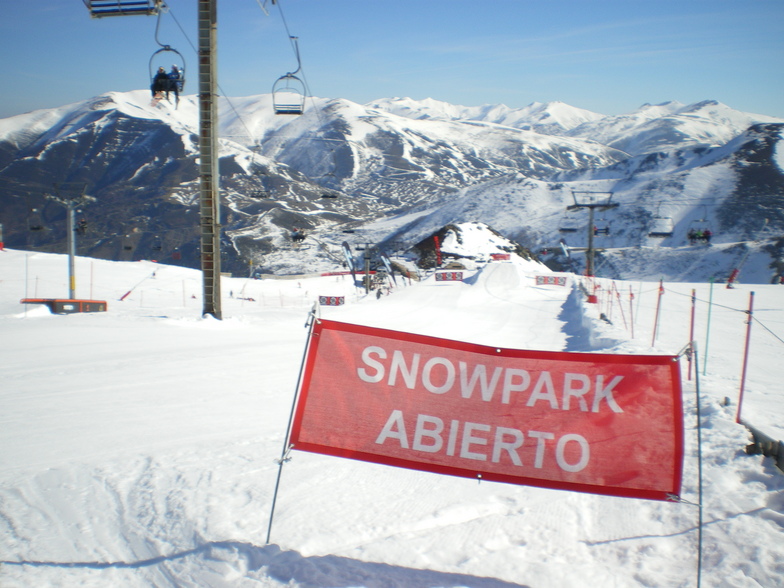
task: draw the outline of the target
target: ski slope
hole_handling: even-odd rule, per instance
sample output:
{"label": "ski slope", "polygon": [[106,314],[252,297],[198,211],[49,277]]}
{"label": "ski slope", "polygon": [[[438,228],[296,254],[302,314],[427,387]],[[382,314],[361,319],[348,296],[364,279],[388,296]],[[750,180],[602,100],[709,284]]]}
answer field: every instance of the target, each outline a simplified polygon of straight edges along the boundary
{"label": "ski slope", "polygon": [[[197,271],[145,262],[125,263],[77,258],[77,297],[108,300],[107,313],[55,316],[42,307],[19,305],[21,297],[63,297],[67,292],[67,258],[58,255],[0,251],[0,331],[5,342],[0,372],[0,586],[424,587],[473,587],[696,586],[698,498],[695,374],[687,381],[687,363],[682,359],[686,442],[682,504],[583,494],[462,479],[295,451],[283,467],[270,544],[265,545],[278,466],[307,334],[306,319],[318,296],[345,296],[345,306],[317,308],[320,317],[501,347],[612,353],[677,354],[689,340],[691,289],[695,289],[702,425],[704,527],[703,586],[784,586],[784,478],[769,458],[744,454],[749,432],[735,423],[749,295],[754,290],[755,309],[743,417],[775,438],[784,438],[784,393],[780,388],[784,309],[780,286],[739,286],[733,290],[707,284],[665,284],[662,296],[657,282],[599,282],[599,305],[586,304],[573,274],[565,286],[536,286],[535,276],[545,270],[533,262],[496,262],[466,273],[462,282],[399,280],[389,295],[367,295],[346,276],[275,280],[223,279],[223,321],[201,317],[201,276]],[[706,337],[708,298],[713,298],[710,338]],[[660,313],[656,340],[652,341],[657,301]]]}

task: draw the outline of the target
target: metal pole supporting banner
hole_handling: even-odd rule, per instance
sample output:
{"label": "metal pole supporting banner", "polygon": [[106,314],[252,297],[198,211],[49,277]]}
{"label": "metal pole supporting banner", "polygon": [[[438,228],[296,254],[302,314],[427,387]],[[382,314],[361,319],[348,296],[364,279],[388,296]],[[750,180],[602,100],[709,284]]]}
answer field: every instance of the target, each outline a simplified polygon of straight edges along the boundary
{"label": "metal pole supporting banner", "polygon": [[747,371],[748,359],[750,343],[750,337],[752,321],[754,292],[750,292],[747,326],[745,346],[742,371],[736,420],[737,423],[741,423],[741,417],[742,405],[745,388],[745,382]]}
{"label": "metal pole supporting banner", "polygon": [[302,378],[309,348],[312,341],[313,327],[317,320],[316,312],[318,307],[315,303],[309,314],[306,326],[309,328],[307,340],[302,357],[294,397],[292,403],[289,420],[280,459],[278,460],[278,471],[273,495],[265,545],[270,543],[273,520],[277,497],[281,479],[283,464],[290,459],[288,455],[293,447],[289,442],[293,420],[299,393],[302,382]]}

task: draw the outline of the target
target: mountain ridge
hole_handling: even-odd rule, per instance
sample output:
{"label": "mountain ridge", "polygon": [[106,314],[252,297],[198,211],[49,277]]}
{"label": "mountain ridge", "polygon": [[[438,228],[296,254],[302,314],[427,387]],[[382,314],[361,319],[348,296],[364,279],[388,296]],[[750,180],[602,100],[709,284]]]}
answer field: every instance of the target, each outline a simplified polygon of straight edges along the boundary
{"label": "mountain ridge", "polygon": [[[384,99],[361,105],[342,99],[312,98],[301,117],[275,117],[270,94],[220,100],[220,163],[226,269],[239,273],[250,264],[271,272],[335,266],[334,250],[350,230],[375,243],[405,242],[410,246],[451,222],[483,221],[531,250],[547,249],[563,237],[579,248],[583,234],[562,234],[560,225],[574,199],[573,192],[612,192],[621,208],[612,215],[615,231],[603,244],[614,249],[649,246],[662,252],[686,245],[690,219],[708,217],[720,232],[715,243],[749,240],[765,215],[771,235],[784,233],[784,191],[779,153],[783,120],[739,112],[711,99],[688,105],[673,102],[642,106],[632,113],[612,118],[557,102],[531,104],[521,110],[499,105],[464,107],[434,100]],[[81,253],[110,259],[176,257],[181,264],[198,267],[197,105],[195,96],[182,96],[179,105],[150,106],[147,91],[110,92],[84,102],[0,120],[0,189],[6,245],[35,250],[56,250],[64,244],[64,210],[44,198],[54,184],[84,183],[97,201],[83,212],[90,218],[91,231],[81,238]],[[653,240],[646,235],[657,217],[665,217],[674,226],[671,238]],[[294,250],[289,236],[295,228],[306,230],[314,241]],[[34,235],[26,224],[34,209],[48,229]],[[385,229],[385,219],[406,218],[407,231]],[[622,271],[627,277],[641,270],[627,265]],[[554,268],[575,261],[549,259]],[[441,227],[432,226],[427,217],[442,219]]]}

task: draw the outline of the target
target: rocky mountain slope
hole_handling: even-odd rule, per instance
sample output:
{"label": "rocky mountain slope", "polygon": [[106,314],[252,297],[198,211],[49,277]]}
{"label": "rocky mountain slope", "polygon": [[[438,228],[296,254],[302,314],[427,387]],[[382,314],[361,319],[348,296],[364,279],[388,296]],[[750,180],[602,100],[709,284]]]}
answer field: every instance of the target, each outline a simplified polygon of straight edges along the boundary
{"label": "rocky mountain slope", "polygon": [[[651,274],[651,258],[684,257],[702,279],[722,276],[746,256],[758,261],[754,280],[768,281],[780,274],[784,203],[781,137],[784,121],[736,111],[719,103],[645,105],[629,115],[609,117],[559,103],[533,104],[519,110],[498,106],[464,107],[431,100],[389,99],[361,105],[338,99],[310,99],[302,117],[275,117],[269,94],[221,100],[220,163],[224,236],[223,269],[242,275],[254,267],[266,273],[317,271],[337,266],[341,241],[407,250],[452,222],[482,222],[534,252],[555,268],[584,263],[578,251],[588,240],[588,208],[567,212],[566,206],[612,199],[617,208],[596,214],[595,223],[603,229],[595,244],[607,275],[629,278]],[[79,254],[111,259],[154,259],[198,268],[197,106],[194,95],[183,97],[177,110],[165,102],[152,108],[147,92],[108,93],[88,101],[0,120],[0,199],[6,246],[59,252],[65,250],[65,209],[45,195],[75,196],[82,189],[97,200],[79,212],[88,227],[78,238]],[[712,252],[726,247],[734,252],[702,265],[707,247],[691,246],[687,234],[691,228],[713,229]],[[300,243],[290,238],[296,228],[308,236]],[[563,238],[572,249],[568,258],[558,243]],[[666,236],[651,237],[663,225]]]}

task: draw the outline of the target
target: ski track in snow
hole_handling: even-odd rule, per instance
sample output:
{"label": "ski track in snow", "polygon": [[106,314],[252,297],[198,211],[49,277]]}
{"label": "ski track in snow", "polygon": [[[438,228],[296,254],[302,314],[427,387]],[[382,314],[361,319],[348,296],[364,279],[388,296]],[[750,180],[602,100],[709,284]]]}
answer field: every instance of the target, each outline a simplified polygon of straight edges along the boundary
{"label": "ski track in snow", "polygon": [[[224,298],[224,321],[198,317],[201,302],[182,293],[198,283],[198,272],[143,263],[95,262],[95,290],[107,292],[108,313],[61,316],[18,304],[34,279],[41,296],[62,296],[64,256],[0,252],[0,328],[7,343],[0,373],[0,586],[421,587],[475,587],[694,586],[696,570],[697,512],[695,506],[582,494],[449,477],[300,452],[283,469],[270,546],[265,541],[280,453],[306,337],[305,317],[317,295],[346,295],[346,306],[319,308],[324,318],[502,347],[595,352],[677,353],[688,340],[691,288],[698,290],[698,345],[703,342],[708,284],[664,284],[657,341],[651,345],[659,283],[618,283],[624,306],[586,304],[573,275],[568,286],[535,286],[536,266],[495,263],[467,274],[463,282],[436,283],[432,276],[380,298],[366,297],[344,277],[277,281],[227,280],[223,292],[241,292],[254,301]],[[707,372],[701,379],[704,529],[703,586],[784,586],[784,479],[769,459],[743,453],[749,434],[734,422],[749,288],[714,289],[713,332],[705,357]],[[784,398],[779,388],[781,344],[756,323],[744,416],[780,439]],[[685,445],[683,498],[697,501],[696,397],[683,360]],[[784,315],[777,286],[756,287],[758,321],[782,334]],[[631,320],[634,312],[635,338],[623,324]],[[600,292],[609,291],[609,282],[599,280]],[[122,303],[116,299],[139,283]],[[94,285],[82,273],[78,283]]]}

